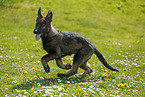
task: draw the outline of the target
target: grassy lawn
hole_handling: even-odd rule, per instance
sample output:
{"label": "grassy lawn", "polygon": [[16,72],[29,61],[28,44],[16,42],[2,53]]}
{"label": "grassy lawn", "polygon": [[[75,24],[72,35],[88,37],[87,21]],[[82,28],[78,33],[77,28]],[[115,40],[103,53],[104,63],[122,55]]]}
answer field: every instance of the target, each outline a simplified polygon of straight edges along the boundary
{"label": "grassy lawn", "polygon": [[[3,97],[23,97],[30,97],[48,96],[73,97],[145,97],[145,4],[144,0],[76,0],[10,0],[0,0],[0,95]],[[93,68],[93,73],[90,75],[83,78],[78,77],[74,75],[69,78],[65,79],[56,78],[57,73],[67,72],[67,70],[61,70],[52,59],[49,63],[51,69],[50,73],[45,73],[41,64],[40,60],[42,56],[47,53],[42,49],[41,41],[36,41],[33,32],[35,26],[35,22],[37,15],[37,11],[40,6],[45,16],[50,8],[54,15],[53,20],[53,24],[56,29],[66,31],[79,33],[84,35],[90,39],[98,48],[105,57],[108,62],[112,66],[118,69],[121,72],[113,72],[104,67],[94,54],[87,64]],[[73,54],[72,56],[68,56],[62,59],[66,63],[72,63]],[[78,73],[82,73],[84,70],[79,69]]]}

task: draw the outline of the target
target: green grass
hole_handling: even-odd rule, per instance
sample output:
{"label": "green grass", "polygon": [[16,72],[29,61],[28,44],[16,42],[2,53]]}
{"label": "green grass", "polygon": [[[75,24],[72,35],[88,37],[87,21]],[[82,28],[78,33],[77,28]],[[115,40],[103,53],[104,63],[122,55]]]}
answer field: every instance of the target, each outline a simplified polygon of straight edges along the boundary
{"label": "green grass", "polygon": [[[114,97],[112,96],[118,97],[144,97],[145,95],[145,48],[145,4],[144,0],[101,0],[99,1],[91,0],[35,0],[0,0],[0,86],[0,94],[2,97],[7,96],[11,97],[18,96],[36,97],[37,96],[56,96],[60,95],[63,97],[67,96],[70,97],[100,97]],[[52,10],[54,15],[53,20],[53,24],[56,29],[65,31],[76,32],[84,35],[87,37],[95,44],[105,57],[106,59],[111,65],[120,70],[120,73],[113,72],[104,67],[94,55],[92,57],[88,62],[91,66],[93,70],[92,74],[83,78],[79,78],[74,75],[70,78],[64,79],[57,78],[57,73],[61,72],[67,72],[67,70],[63,70],[57,67],[55,61],[50,61],[49,64],[51,68],[51,72],[47,74],[44,71],[40,61],[41,57],[47,53],[42,49],[41,41],[35,41],[35,35],[33,34],[33,30],[35,26],[35,22],[37,15],[37,11],[39,7],[41,7],[45,16],[50,8]],[[72,56],[68,56],[63,59],[65,63],[72,63]],[[80,68],[78,72],[79,73],[83,72]],[[120,3],[122,7],[118,7]]]}

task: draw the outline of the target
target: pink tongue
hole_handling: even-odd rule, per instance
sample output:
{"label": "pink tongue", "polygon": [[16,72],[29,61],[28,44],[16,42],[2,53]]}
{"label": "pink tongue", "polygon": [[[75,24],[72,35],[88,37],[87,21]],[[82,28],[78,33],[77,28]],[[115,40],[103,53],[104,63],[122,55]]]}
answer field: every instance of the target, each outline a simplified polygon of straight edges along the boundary
{"label": "pink tongue", "polygon": [[40,38],[41,34],[36,34],[36,39],[37,41],[41,39]]}

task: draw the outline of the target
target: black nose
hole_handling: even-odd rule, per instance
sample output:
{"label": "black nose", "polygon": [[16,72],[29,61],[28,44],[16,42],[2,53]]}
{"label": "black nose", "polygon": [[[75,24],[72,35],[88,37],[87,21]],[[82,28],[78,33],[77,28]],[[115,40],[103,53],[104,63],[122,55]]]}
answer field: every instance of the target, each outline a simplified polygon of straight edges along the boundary
{"label": "black nose", "polygon": [[34,29],[33,33],[34,31],[34,34],[36,34],[38,33],[38,30]]}

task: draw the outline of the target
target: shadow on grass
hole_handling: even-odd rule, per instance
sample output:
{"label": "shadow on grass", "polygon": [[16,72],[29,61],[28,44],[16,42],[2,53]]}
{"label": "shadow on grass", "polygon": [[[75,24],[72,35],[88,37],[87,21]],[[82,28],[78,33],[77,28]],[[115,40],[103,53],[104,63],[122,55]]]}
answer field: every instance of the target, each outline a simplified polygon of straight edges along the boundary
{"label": "shadow on grass", "polygon": [[61,83],[66,84],[74,84],[82,82],[96,82],[100,80],[100,79],[104,81],[107,79],[114,79],[114,77],[110,76],[106,77],[102,77],[98,76],[97,78],[91,77],[92,78],[88,77],[90,78],[80,77],[65,78],[64,79],[58,78],[49,78],[39,79],[41,78],[33,80],[32,80],[25,82],[24,82],[13,87],[13,89],[17,89],[21,90],[25,89],[28,90],[32,88],[36,88],[40,86],[47,86],[54,85],[63,84]]}
{"label": "shadow on grass", "polygon": [[25,82],[24,82],[13,87],[13,89],[18,89],[23,90],[24,89],[28,90],[35,87],[36,89],[39,85],[44,86],[49,86],[54,84],[55,85],[62,84],[60,83],[67,84],[73,84],[82,82],[86,82],[85,81],[83,77],[79,78],[63,78],[65,79],[57,78],[47,78],[39,79],[41,78],[33,80],[32,80]]}

